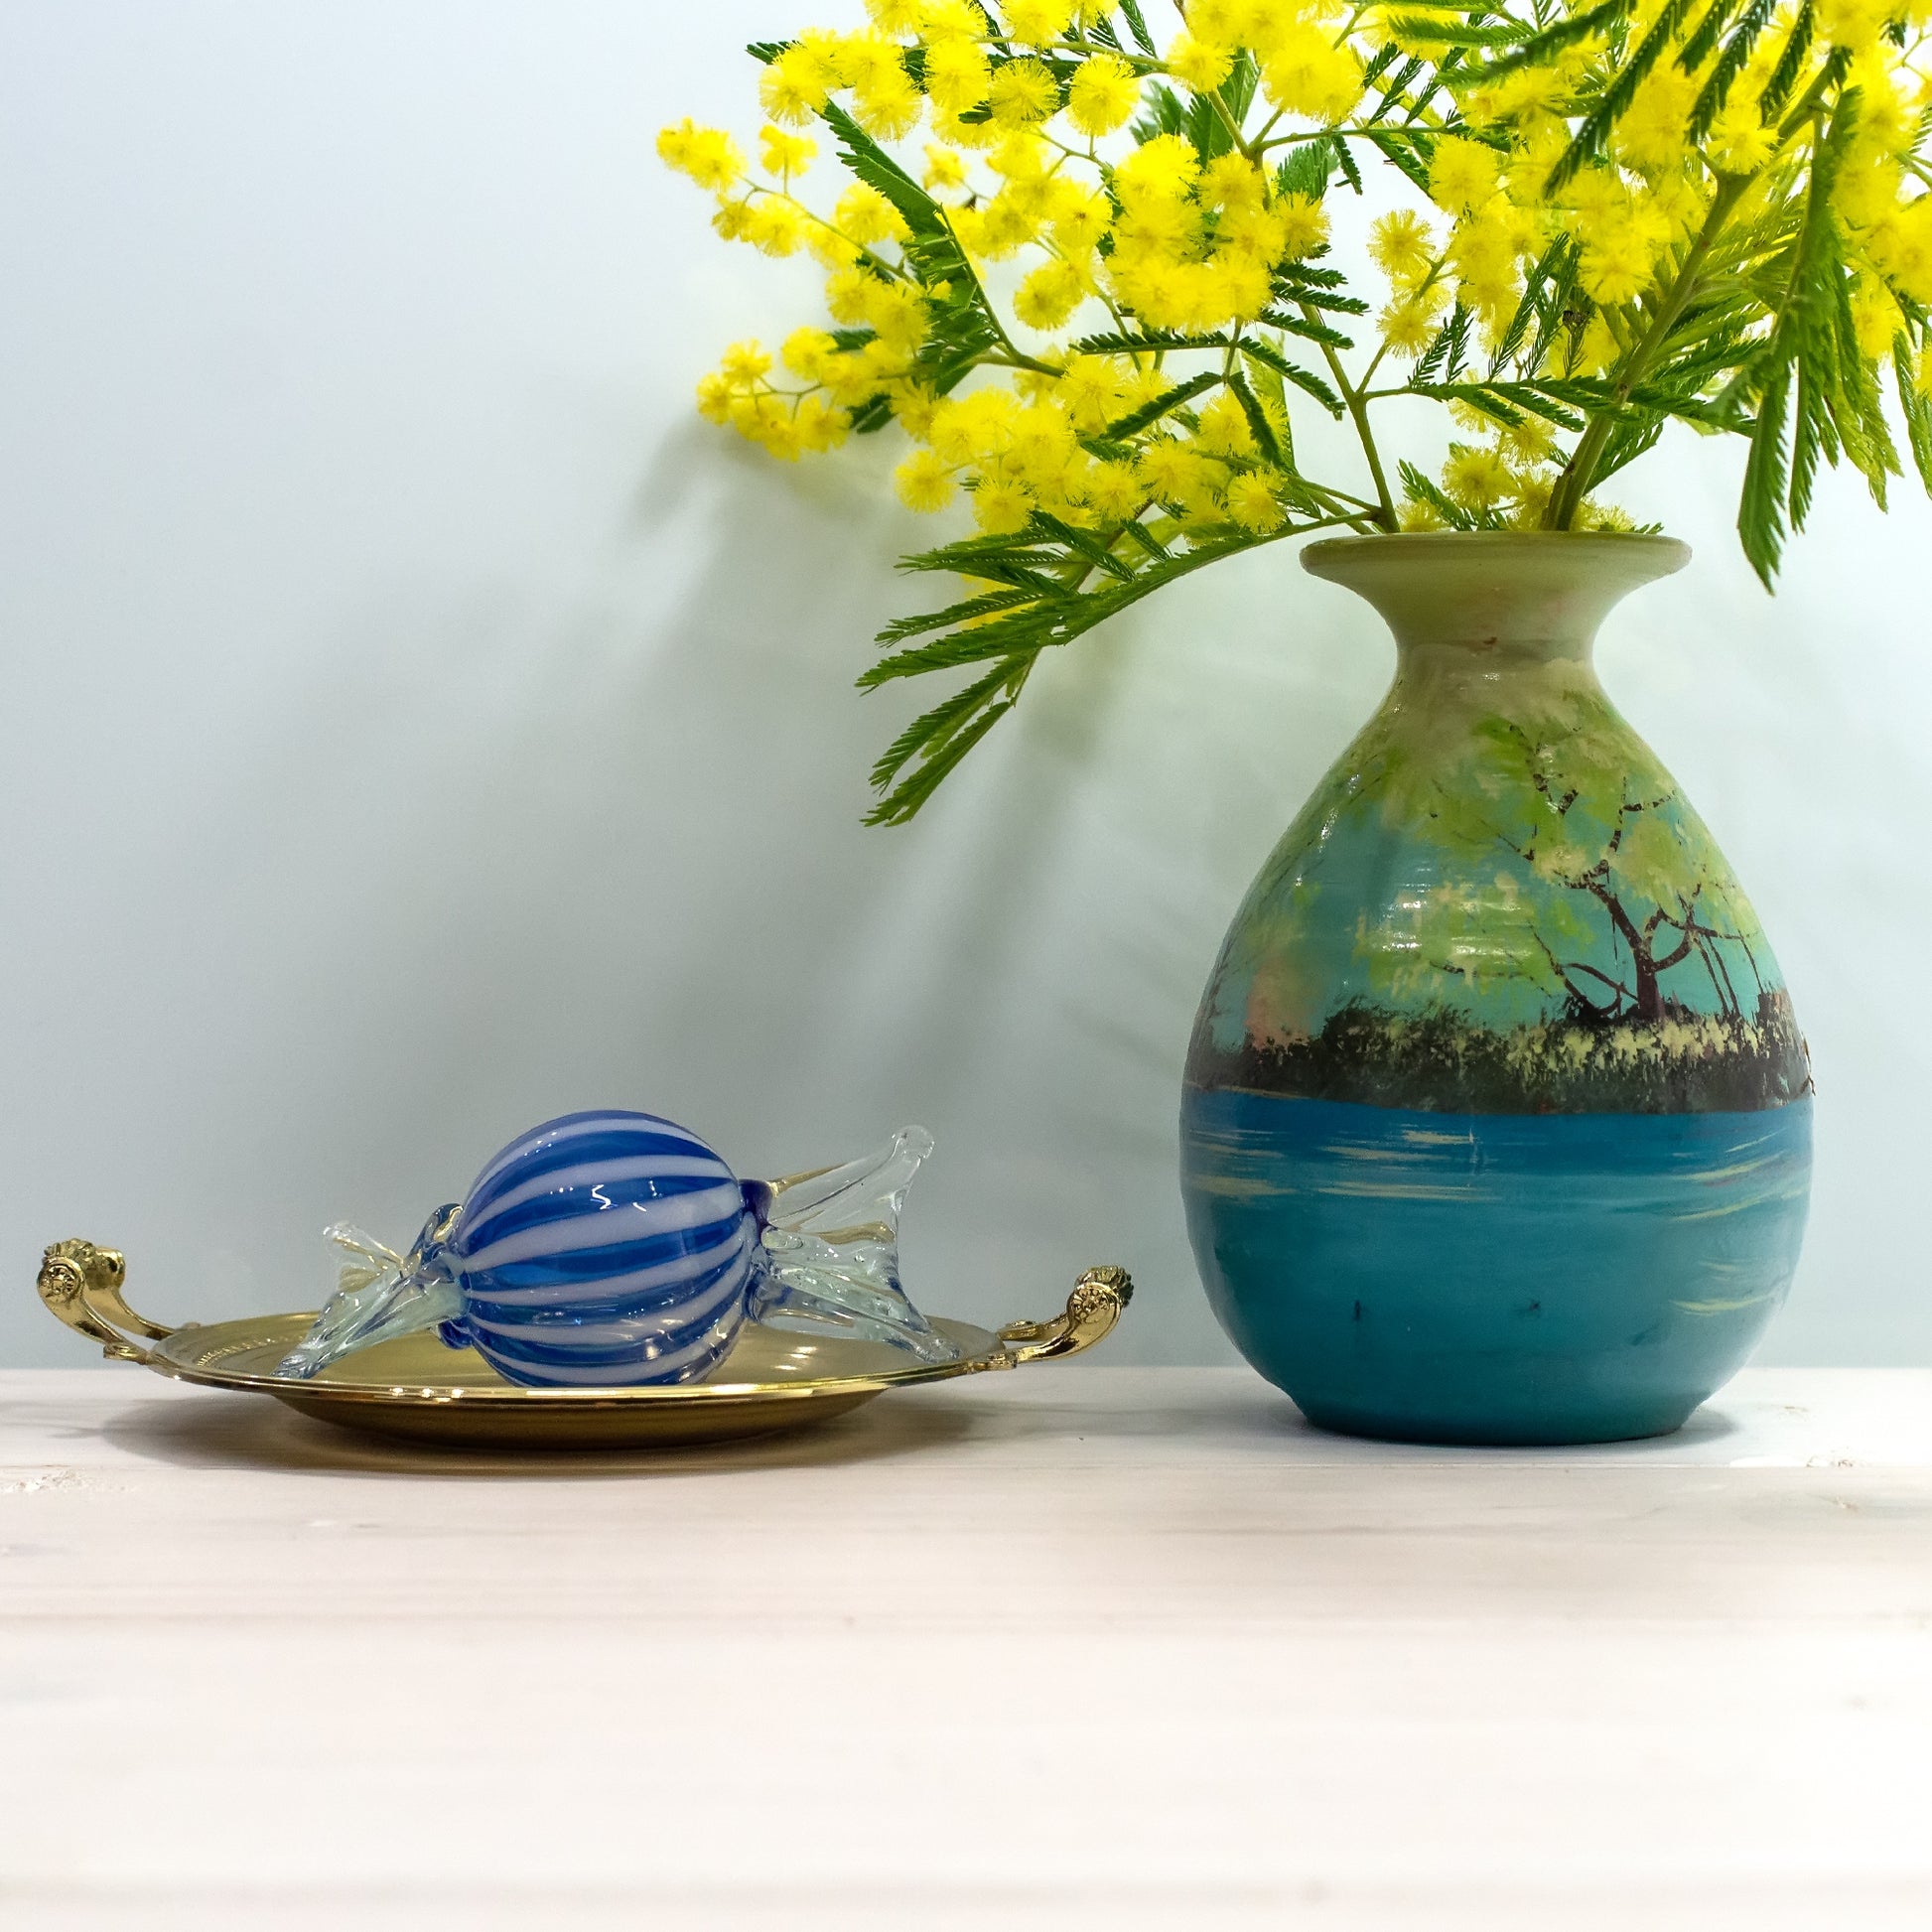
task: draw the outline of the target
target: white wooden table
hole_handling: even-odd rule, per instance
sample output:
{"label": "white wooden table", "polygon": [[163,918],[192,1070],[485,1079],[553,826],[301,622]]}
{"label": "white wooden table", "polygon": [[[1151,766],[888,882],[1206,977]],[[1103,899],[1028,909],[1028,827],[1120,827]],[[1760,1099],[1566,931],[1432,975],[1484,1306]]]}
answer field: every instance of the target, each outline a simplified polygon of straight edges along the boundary
{"label": "white wooden table", "polygon": [[0,1374],[0,1922],[11,1930],[665,1928],[758,1931],[1278,1927],[1803,1932],[1932,1926],[1932,1371],[1751,1372],[1672,1441],[1593,1450],[1449,1452],[1324,1439],[1246,1372],[1066,1367],[898,1394],[816,1435],[651,1461],[515,1461],[386,1451],[254,1400],[188,1391],[130,1368]]}

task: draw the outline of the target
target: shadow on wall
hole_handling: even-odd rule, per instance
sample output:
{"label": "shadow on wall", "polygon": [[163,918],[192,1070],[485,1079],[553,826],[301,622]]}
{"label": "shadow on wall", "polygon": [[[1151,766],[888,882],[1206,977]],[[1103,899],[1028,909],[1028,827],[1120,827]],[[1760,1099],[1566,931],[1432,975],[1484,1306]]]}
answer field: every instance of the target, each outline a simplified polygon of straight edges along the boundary
{"label": "shadow on wall", "polygon": [[768,1172],[846,1155],[907,1118],[933,1126],[941,1152],[915,1193],[907,1246],[916,1294],[986,1322],[1050,1306],[1081,1266],[1119,1257],[1166,1284],[1111,1354],[1221,1358],[1224,1348],[1198,1301],[1173,1195],[1173,1118],[1186,1024],[1230,895],[1193,941],[1149,956],[1140,928],[1154,907],[1134,881],[1147,849],[1095,854],[1096,817],[1105,821],[1120,719],[1145,652],[1129,627],[1057,658],[927,814],[905,830],[863,829],[865,771],[909,713],[939,700],[957,678],[863,697],[851,688],[888,617],[952,596],[952,580],[896,575],[898,550],[933,537],[891,505],[884,446],[785,471],[693,425],[662,448],[638,495],[636,537],[651,559],[677,550],[686,573],[653,612],[602,770],[635,761],[621,814],[639,831],[623,889],[637,920],[626,938],[646,964],[613,1030],[643,1093],[675,1092],[741,1164]]}
{"label": "shadow on wall", "polygon": [[[688,1078],[722,1080],[740,1103],[730,1146],[759,1150],[768,1169],[844,1151],[901,1118],[925,1119],[941,1147],[907,1223],[916,1294],[988,1323],[1051,1301],[1080,1268],[1110,1258],[1138,1271],[1147,1289],[1105,1359],[1233,1360],[1198,1294],[1177,1200],[1175,1123],[1184,1043],[1204,975],[1236,900],[1303,794],[1378,696],[1390,653],[1352,614],[1297,659],[1256,623],[1260,584],[1306,585],[1287,550],[1191,585],[1044,662],[1019,710],[1001,724],[910,828],[863,830],[864,772],[910,712],[936,702],[962,680],[943,676],[862,697],[850,688],[887,618],[951,601],[953,580],[894,572],[897,551],[936,539],[943,526],[909,520],[891,504],[887,446],[858,446],[837,463],[784,469],[693,428],[665,446],[639,496],[646,531],[700,524],[713,547],[654,624],[651,655],[638,665],[632,723],[654,748],[732,745],[727,774],[708,773],[690,815],[731,824],[745,869],[724,885],[704,867],[684,871],[675,898],[689,919],[630,1024],[639,1065],[667,1035],[700,1043]],[[677,812],[695,766],[686,754],[679,782],[634,802],[639,824]],[[691,478],[708,478],[717,492],[691,511]],[[774,1141],[761,1090],[795,1137]]]}
{"label": "shadow on wall", "polygon": [[[724,485],[702,518],[715,548],[662,622],[639,674],[632,721],[656,748],[684,747],[678,784],[639,805],[652,814],[716,814],[746,865],[730,882],[693,866],[678,897],[693,918],[657,1019],[757,1015],[750,1034],[717,1035],[720,1048],[755,1047],[732,1071],[741,1081],[771,1073],[775,1053],[828,1089],[897,1090],[916,1068],[916,1094],[953,1092],[1016,1027],[1012,995],[1051,904],[1054,871],[1067,855],[1077,794],[1104,741],[1125,666],[1121,648],[1066,654],[954,781],[940,808],[905,830],[863,829],[865,772],[907,716],[947,695],[957,677],[862,696],[852,682],[874,659],[873,633],[898,611],[951,601],[954,579],[895,575],[900,547],[934,537],[894,510],[885,483],[885,446],[853,460],[781,470],[694,425],[663,447],[639,498],[645,533],[674,524],[692,476],[708,472]],[[690,758],[690,748],[709,745],[722,756]]]}
{"label": "shadow on wall", "polygon": [[155,880],[138,975],[125,963],[93,995],[143,1039],[127,1145],[103,1163],[97,1129],[74,1119],[48,1158],[103,1197],[142,1205],[116,1226],[72,1226],[134,1253],[137,1303],[166,1320],[314,1305],[326,1288],[318,1229],[345,1216],[401,1242],[514,1132],[584,1104],[637,1104],[685,1121],[750,1175],[846,1159],[916,1119],[939,1141],[906,1215],[907,1287],[930,1308],[988,1323],[1054,1311],[1082,1267],[1120,1261],[1144,1291],[1102,1360],[1229,1360],[1195,1284],[1174,1184],[1179,1071],[1194,1003],[1231,908],[1296,804],[1377,696],[1387,653],[1344,621],[1311,646],[1257,631],[1256,575],[1228,566],[1053,660],[923,817],[905,830],[864,829],[866,770],[908,714],[946,690],[855,694],[878,627],[947,582],[895,575],[897,550],[927,534],[892,503],[885,447],[786,470],[692,423],[665,438],[640,484],[614,472],[568,540],[474,542],[453,571],[359,576],[357,606],[331,612],[238,753],[188,805],[136,832]]}

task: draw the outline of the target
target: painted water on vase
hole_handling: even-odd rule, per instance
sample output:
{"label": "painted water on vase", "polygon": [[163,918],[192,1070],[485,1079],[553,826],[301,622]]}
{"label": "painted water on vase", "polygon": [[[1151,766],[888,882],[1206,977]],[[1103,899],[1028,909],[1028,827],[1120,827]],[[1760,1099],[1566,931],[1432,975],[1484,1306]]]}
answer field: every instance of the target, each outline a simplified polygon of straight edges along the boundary
{"label": "painted water on vase", "polygon": [[1190,1050],[1182,1115],[1183,1184],[1193,1245],[1215,1312],[1245,1355],[1322,1427],[1422,1440],[1516,1443],[1609,1440],[1671,1431],[1740,1365],[1787,1292],[1801,1244],[1810,1176],[1811,1086],[1807,1052],[1771,949],[1729,867],[1667,771],[1609,703],[1589,661],[1596,622],[1622,594],[1682,566],[1689,552],[1660,537],[1454,535],[1342,540],[1310,546],[1305,565],[1367,596],[1396,631],[1400,659],[1392,692],[1287,831],[1238,911],[1203,998]]}

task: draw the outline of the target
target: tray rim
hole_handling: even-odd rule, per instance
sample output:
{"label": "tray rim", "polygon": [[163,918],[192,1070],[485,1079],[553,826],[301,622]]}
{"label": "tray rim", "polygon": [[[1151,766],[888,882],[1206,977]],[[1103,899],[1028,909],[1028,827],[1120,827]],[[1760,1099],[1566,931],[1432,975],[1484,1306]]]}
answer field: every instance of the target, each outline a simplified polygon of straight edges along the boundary
{"label": "tray rim", "polygon": [[952,1361],[855,1375],[799,1377],[779,1382],[743,1381],[661,1386],[579,1387],[437,1383],[298,1379],[223,1370],[176,1353],[173,1345],[183,1337],[211,1337],[230,1331],[312,1320],[312,1311],[181,1324],[147,1353],[147,1365],[174,1379],[199,1385],[285,1398],[307,1394],[333,1402],[462,1404],[467,1407],[634,1406],[640,1402],[749,1401],[868,1393],[1018,1365],[1019,1358],[992,1331],[951,1319],[935,1317],[935,1325],[975,1344]]}
{"label": "tray rim", "polygon": [[1079,1276],[1061,1313],[1043,1321],[1014,1321],[995,1331],[941,1317],[936,1324],[978,1344],[976,1350],[948,1363],[917,1363],[902,1369],[775,1382],[701,1383],[669,1387],[531,1388],[505,1383],[500,1387],[427,1383],[299,1382],[270,1375],[233,1373],[177,1358],[166,1345],[176,1337],[308,1318],[299,1312],[241,1317],[217,1323],[163,1324],[136,1312],[125,1301],[126,1260],[121,1252],[76,1237],[50,1245],[45,1252],[36,1286],[45,1305],[67,1325],[101,1345],[104,1357],[135,1362],[167,1377],[197,1385],[288,1399],[309,1394],[342,1405],[591,1409],[683,1403],[731,1406],[866,1395],[1078,1354],[1109,1334],[1134,1293],[1127,1271],[1110,1265],[1090,1268]]}

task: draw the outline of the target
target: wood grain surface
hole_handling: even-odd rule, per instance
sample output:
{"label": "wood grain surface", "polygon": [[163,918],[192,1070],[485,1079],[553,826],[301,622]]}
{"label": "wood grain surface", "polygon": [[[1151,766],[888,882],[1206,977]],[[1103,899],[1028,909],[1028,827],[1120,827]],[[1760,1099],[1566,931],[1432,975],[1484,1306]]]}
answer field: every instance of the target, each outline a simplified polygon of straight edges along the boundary
{"label": "wood grain surface", "polygon": [[1082,1928],[1314,1926],[1357,1932],[1674,1928],[1789,1932],[1932,1926],[1932,1371],[1749,1371],[1673,1440],[1580,1450],[1441,1451],[1322,1438],[1246,1371],[1075,1367],[903,1392],[813,1435],[653,1458],[504,1459],[377,1447],[252,1399],[195,1392],[125,1368],[0,1374],[0,1921],[11,1929],[447,1928]]}

